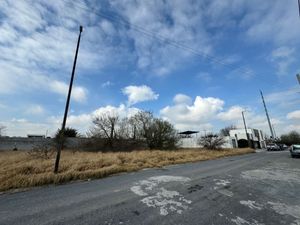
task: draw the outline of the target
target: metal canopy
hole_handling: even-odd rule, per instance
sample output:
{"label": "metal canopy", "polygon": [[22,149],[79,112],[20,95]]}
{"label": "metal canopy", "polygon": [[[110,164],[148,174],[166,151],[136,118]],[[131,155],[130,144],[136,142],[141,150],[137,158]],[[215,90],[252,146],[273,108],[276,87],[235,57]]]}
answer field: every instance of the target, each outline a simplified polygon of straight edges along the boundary
{"label": "metal canopy", "polygon": [[181,134],[188,135],[192,134],[199,133],[199,131],[185,131],[183,132],[178,133]]}

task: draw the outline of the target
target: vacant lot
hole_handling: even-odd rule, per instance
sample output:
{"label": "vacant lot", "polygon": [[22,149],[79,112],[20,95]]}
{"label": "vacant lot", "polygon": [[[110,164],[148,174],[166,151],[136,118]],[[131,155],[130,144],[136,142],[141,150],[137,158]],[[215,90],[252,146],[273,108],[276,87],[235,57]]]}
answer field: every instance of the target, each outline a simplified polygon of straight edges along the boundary
{"label": "vacant lot", "polygon": [[61,157],[59,174],[53,174],[53,167],[55,158],[54,155],[49,159],[36,158],[25,152],[18,152],[6,151],[0,152],[0,191],[5,191],[10,189],[23,188],[51,184],[57,184],[75,180],[82,180],[92,178],[100,178],[122,172],[136,171],[143,168],[161,167],[167,165],[206,160],[229,156],[244,154],[255,152],[251,149],[232,149],[215,151],[194,149],[192,150],[161,151],[140,151],[113,153],[89,152],[81,152],[63,151]]}

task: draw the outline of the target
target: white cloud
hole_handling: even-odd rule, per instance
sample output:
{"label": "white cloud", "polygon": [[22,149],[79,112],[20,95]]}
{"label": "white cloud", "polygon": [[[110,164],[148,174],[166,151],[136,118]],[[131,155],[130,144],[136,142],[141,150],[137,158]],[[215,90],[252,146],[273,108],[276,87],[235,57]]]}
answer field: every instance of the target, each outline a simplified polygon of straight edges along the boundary
{"label": "white cloud", "polygon": [[127,96],[128,98],[128,103],[129,105],[133,105],[137,103],[145,101],[154,100],[158,99],[159,95],[160,94],[157,94],[149,87],[145,85],[141,85],[143,86],[128,86],[122,89],[123,94]]}
{"label": "white cloud", "polygon": [[[110,105],[105,106],[97,109],[89,113],[85,113],[77,115],[72,115],[68,116],[66,125],[69,127],[72,127],[76,129],[82,134],[86,134],[87,131],[91,128],[93,119],[98,116],[105,115],[114,115],[119,117],[120,119],[126,117],[130,117],[137,113],[140,109],[132,107],[127,107],[123,104],[120,104],[118,107]],[[58,117],[57,116],[55,117],[51,117],[47,119],[50,124],[54,124],[56,128],[53,132],[55,132],[57,128],[59,128],[62,121],[62,116]]]}
{"label": "white cloud", "polygon": [[256,41],[264,41],[266,42],[271,41],[278,45],[282,45],[282,44],[299,42],[300,34],[299,29],[295,29],[298,25],[298,10],[297,1],[292,1],[288,4],[284,1],[278,0],[270,2],[266,1],[262,2],[258,0],[253,1],[245,1],[247,13],[246,13],[241,24],[243,26],[247,29],[246,33],[249,38]]}
{"label": "white cloud", "polygon": [[160,115],[165,119],[166,119],[174,124],[176,128],[181,130],[188,129],[203,129],[203,127],[210,128],[213,126],[209,122],[215,117],[217,113],[223,109],[224,101],[220,99],[216,98],[209,97],[205,98],[197,96],[192,104],[189,103],[189,101],[178,101],[178,99],[182,99],[189,100],[187,96],[179,95],[174,96],[174,106],[167,106],[160,111]]}
{"label": "white cloud", "polygon": [[254,0],[250,1],[246,0],[209,0],[203,8],[206,10],[203,12],[207,26],[214,29],[218,28],[219,32],[233,28],[242,29],[243,33],[242,35],[247,37],[247,40],[262,43],[262,42],[275,44],[280,46],[284,44],[293,43],[299,43],[300,39],[300,30],[294,28],[299,26],[299,17],[297,1],[291,1],[286,5],[286,1],[278,0],[268,1]]}
{"label": "white cloud", "polygon": [[287,126],[285,126],[283,131],[285,132],[283,133],[287,133],[291,131],[295,131],[300,132],[300,124],[290,124]]}
{"label": "white cloud", "polygon": [[[27,134],[44,134],[48,133],[48,135],[53,136],[57,130],[61,127],[63,116],[53,116],[49,117],[43,122],[35,122],[28,120],[24,118],[14,118],[10,120],[6,121],[0,121],[0,124],[6,126],[5,135],[12,136],[27,136]],[[101,107],[89,113],[84,113],[76,115],[68,115],[66,126],[71,127],[77,129],[80,133],[84,135],[91,128],[93,119],[97,116],[105,114],[114,115],[119,116],[119,118],[129,117],[135,115],[140,109],[132,107],[128,107],[121,103],[118,107],[109,105]]]}
{"label": "white cloud", "polygon": [[[194,54],[190,52],[199,52],[204,55],[212,52],[212,46],[209,33],[206,31],[202,16],[202,2],[197,2],[189,3],[181,1],[164,1],[157,0],[153,1],[111,1],[112,7],[127,20],[134,25],[130,27],[127,33],[129,38],[133,40],[135,52],[137,59],[137,67],[142,70],[155,75],[161,76],[169,74],[177,68],[189,60]],[[181,48],[182,44],[193,50],[187,51],[187,48]],[[171,41],[175,46],[168,45]]]}
{"label": "white cloud", "polygon": [[242,115],[241,114],[244,109],[243,107],[239,106],[234,106],[230,107],[228,111],[221,112],[216,116],[220,119],[224,121],[231,121],[240,120]]}
{"label": "white cloud", "polygon": [[173,100],[175,104],[186,104],[188,105],[192,103],[192,101],[191,97],[188,96],[183,94],[179,94],[175,95],[175,96]]}
{"label": "white cloud", "polygon": [[293,120],[297,120],[300,119],[300,110],[296,110],[296,111],[291,112],[287,114],[287,119]]}
{"label": "white cloud", "polygon": [[[50,90],[56,93],[67,96],[69,87],[66,83],[59,81],[53,81],[49,83],[50,89]],[[72,90],[72,97],[75,101],[82,102],[86,101],[87,95],[87,90],[83,87],[78,86],[74,86]]]}
{"label": "white cloud", "polygon": [[1,121],[1,124],[5,126],[6,126],[5,133],[5,135],[12,136],[27,136],[27,134],[34,134],[45,135],[48,129],[53,130],[53,125],[45,123],[43,123],[31,122],[26,119],[22,118],[18,119],[15,118],[9,121]]}
{"label": "white cloud", "polygon": [[196,77],[206,82],[207,82],[207,83],[212,81],[212,75],[209,73],[205,72],[201,72],[197,74]]}
{"label": "white cloud", "polygon": [[[178,101],[178,99],[184,99],[189,100],[189,97],[181,94],[174,97],[174,105],[163,108],[160,112],[161,117],[173,123],[178,130],[197,130],[199,131],[208,130],[216,132],[221,128],[232,124],[238,126],[236,127],[244,129],[244,126],[241,113],[246,108],[239,105],[231,106],[228,110],[224,110],[224,102],[222,99],[210,97],[205,98],[197,96],[192,104],[188,101]],[[260,129],[269,134],[269,126],[265,114],[258,114],[249,107],[246,107],[247,111],[245,113],[246,122],[248,127]],[[282,119],[276,117],[272,117],[271,122],[277,130],[278,135],[282,133],[284,127],[284,123]]]}
{"label": "white cloud", "polygon": [[248,80],[254,77],[255,76],[255,72],[250,67],[246,67],[242,66],[240,67],[236,67],[238,68],[234,69],[227,74],[226,75],[227,78],[229,79],[233,79],[242,78],[244,80]]}
{"label": "white cloud", "polygon": [[33,115],[43,115],[45,113],[45,109],[40,105],[38,105],[35,104],[33,105],[28,106],[27,110],[26,108],[26,114]]}
{"label": "white cloud", "polygon": [[284,47],[280,47],[272,51],[272,58],[276,59],[279,58],[286,58],[290,56],[294,53],[295,49],[294,48],[290,48],[285,46]]}
{"label": "white cloud", "polygon": [[293,57],[295,50],[296,49],[288,47],[284,46],[285,47],[280,47],[272,51],[271,56],[271,62],[275,62],[277,69],[277,74],[280,75],[284,75],[288,74],[289,70],[289,68],[295,61],[296,60],[294,56]]}
{"label": "white cloud", "polygon": [[108,87],[113,85],[113,83],[109,81],[105,81],[107,82],[102,83],[102,85],[101,85],[103,88]]}
{"label": "white cloud", "polygon": [[[17,93],[31,92],[35,93],[39,91],[48,92],[50,91],[62,94],[65,85],[58,86],[58,82],[64,82],[69,80],[70,72],[73,62],[78,32],[78,25],[82,23],[85,29],[82,36],[76,71],[75,84],[77,76],[81,76],[84,71],[95,69],[101,69],[113,61],[116,62],[121,58],[127,59],[131,57],[123,57],[126,48],[122,45],[116,47],[101,29],[105,28],[105,32],[109,32],[109,25],[114,26],[108,22],[103,22],[101,28],[99,25],[99,18],[95,19],[95,16],[72,4],[64,2],[53,2],[28,0],[16,2],[4,1],[0,1],[0,14],[2,15],[0,27],[1,36],[0,37],[0,65],[1,69],[0,74],[0,92],[9,95]],[[73,95],[76,100],[81,102],[85,100],[87,91],[79,85],[76,89],[75,85]],[[113,53],[115,57],[110,57]],[[101,48],[101,54],[98,53]]]}
{"label": "white cloud", "polygon": [[270,93],[265,95],[265,101],[268,103],[276,104],[284,108],[290,107],[290,104],[295,105],[295,104],[299,104],[299,88],[297,87],[292,87],[286,90]]}
{"label": "white cloud", "polygon": [[[244,114],[246,125],[248,128],[252,128],[259,129],[266,133],[268,135],[270,135],[270,131],[268,122],[265,114],[259,114],[250,108],[248,107]],[[227,120],[232,122],[239,128],[244,129],[244,125],[241,113],[239,108],[234,106],[229,109],[223,116],[227,114],[228,118],[226,119],[230,118],[229,114],[230,110],[232,113],[232,120]],[[277,136],[278,135],[282,134],[284,126],[284,121],[280,118],[275,117],[271,117],[271,124],[276,131]],[[231,110],[232,109],[236,108],[235,109],[237,110]],[[235,111],[236,113],[233,112]]]}
{"label": "white cloud", "polygon": [[7,109],[9,107],[7,105],[3,104],[0,102],[0,109]]}
{"label": "white cloud", "polygon": [[104,107],[102,107],[98,108],[97,110],[93,111],[91,115],[94,117],[97,116],[104,114],[112,115],[116,115],[120,117],[121,118],[128,117],[132,116],[138,112],[140,110],[137,108],[131,107],[127,107],[123,104],[122,104],[117,107],[109,105]]}

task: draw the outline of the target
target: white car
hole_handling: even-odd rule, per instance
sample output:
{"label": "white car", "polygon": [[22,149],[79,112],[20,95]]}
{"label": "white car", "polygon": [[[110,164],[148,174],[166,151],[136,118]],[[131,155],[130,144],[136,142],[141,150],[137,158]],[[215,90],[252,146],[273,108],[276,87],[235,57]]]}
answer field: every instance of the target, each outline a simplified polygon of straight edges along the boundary
{"label": "white car", "polygon": [[276,144],[268,144],[267,147],[267,151],[280,151],[281,150],[279,146]]}
{"label": "white car", "polygon": [[300,155],[300,145],[292,145],[290,148],[291,157],[294,158],[295,157],[299,157]]}

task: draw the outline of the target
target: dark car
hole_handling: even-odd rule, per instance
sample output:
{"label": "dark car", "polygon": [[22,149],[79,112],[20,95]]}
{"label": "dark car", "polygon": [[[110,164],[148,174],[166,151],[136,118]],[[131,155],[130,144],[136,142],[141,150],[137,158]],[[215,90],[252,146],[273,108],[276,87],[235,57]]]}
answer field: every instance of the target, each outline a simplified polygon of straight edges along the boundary
{"label": "dark car", "polygon": [[300,145],[292,145],[290,148],[291,157],[295,158],[293,157],[299,157],[300,155]]}
{"label": "dark car", "polygon": [[279,146],[281,150],[287,150],[289,147],[287,145],[283,144],[278,144],[278,146]]}
{"label": "dark car", "polygon": [[282,149],[276,144],[268,144],[267,147],[267,151],[279,151]]}

